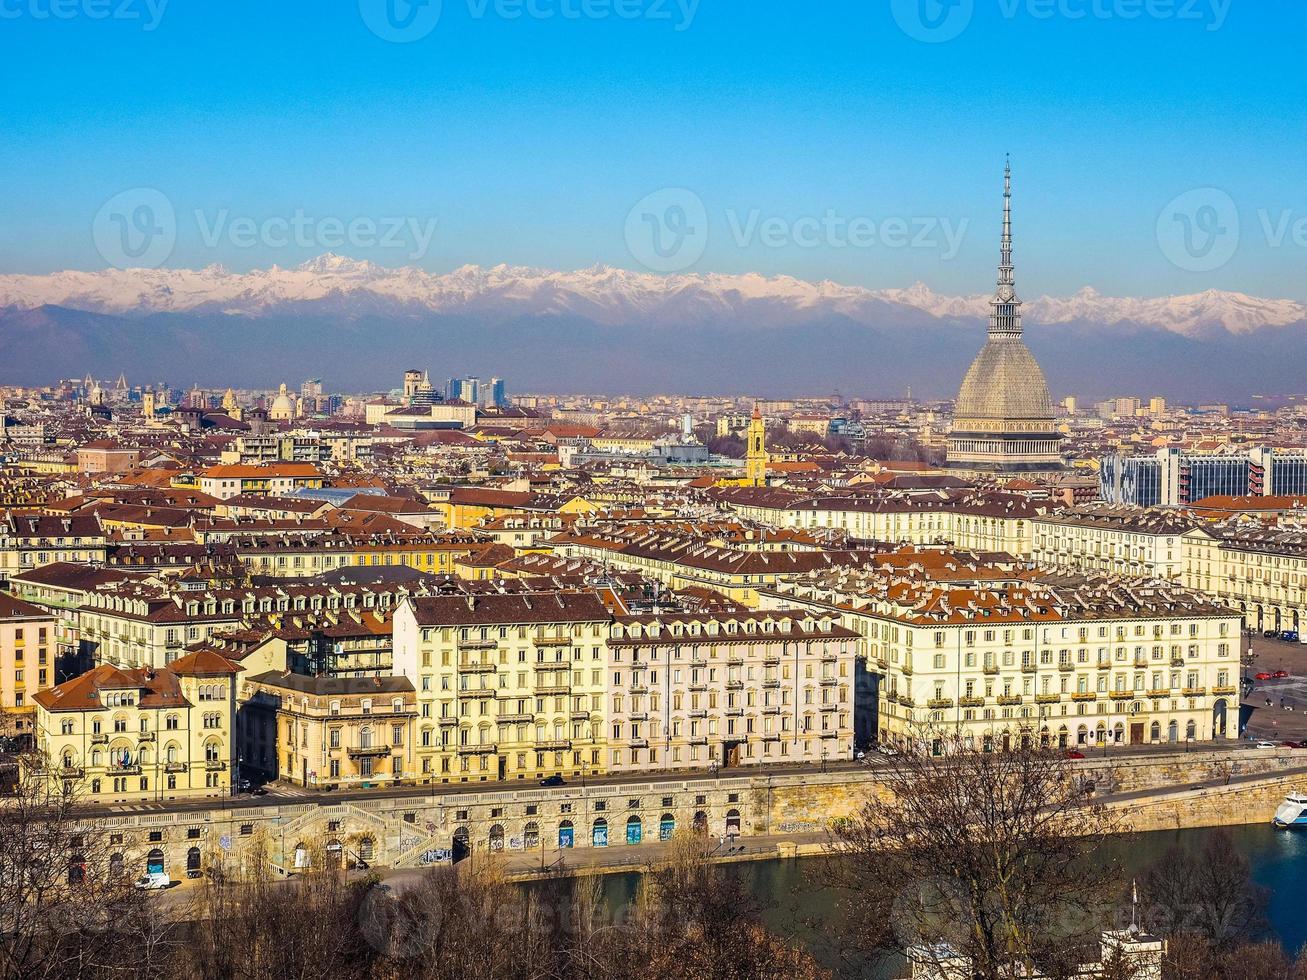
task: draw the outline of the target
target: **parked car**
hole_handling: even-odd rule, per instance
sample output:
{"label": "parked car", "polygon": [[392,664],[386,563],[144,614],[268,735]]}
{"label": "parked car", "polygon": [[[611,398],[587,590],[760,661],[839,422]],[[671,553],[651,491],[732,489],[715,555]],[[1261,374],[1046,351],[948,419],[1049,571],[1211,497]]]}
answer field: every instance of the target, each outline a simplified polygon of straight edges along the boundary
{"label": "parked car", "polygon": [[1258,749],[1273,749],[1278,747],[1275,743],[1264,739],[1256,741],[1253,745],[1253,748]]}
{"label": "parked car", "polygon": [[1267,629],[1263,631],[1263,637],[1268,638],[1273,638],[1279,636],[1279,631],[1275,629]]}
{"label": "parked car", "polygon": [[1255,679],[1261,681],[1269,680],[1273,678],[1273,673],[1264,671],[1263,672],[1259,672],[1255,675]]}
{"label": "parked car", "polygon": [[1282,640],[1290,642],[1299,642],[1299,632],[1295,630],[1287,630],[1281,632],[1280,637]]}
{"label": "parked car", "polygon": [[892,745],[886,744],[877,745],[877,751],[886,756],[898,756],[900,753]]}
{"label": "parked car", "polygon": [[543,787],[551,787],[562,786],[567,783],[561,775],[555,774],[541,779],[539,784]]}
{"label": "parked car", "polygon": [[1287,670],[1278,670],[1273,672],[1273,678],[1277,679],[1281,679],[1288,678],[1289,674]]}
{"label": "parked car", "polygon": [[1078,750],[1072,749],[1065,752],[1065,758],[1069,760],[1082,760],[1086,758],[1085,754]]}
{"label": "parked car", "polygon": [[171,884],[171,880],[167,874],[162,872],[149,872],[141,877],[135,882],[134,887],[139,890],[159,890],[168,888]]}

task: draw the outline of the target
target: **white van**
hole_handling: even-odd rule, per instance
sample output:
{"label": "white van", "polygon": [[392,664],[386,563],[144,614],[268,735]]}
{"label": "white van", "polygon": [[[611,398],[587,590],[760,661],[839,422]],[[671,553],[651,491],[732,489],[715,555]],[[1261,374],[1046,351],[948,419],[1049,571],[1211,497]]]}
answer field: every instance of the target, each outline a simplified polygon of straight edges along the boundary
{"label": "white van", "polygon": [[162,872],[149,872],[138,879],[135,883],[135,888],[141,890],[156,890],[168,888],[171,884],[171,880],[167,874]]}

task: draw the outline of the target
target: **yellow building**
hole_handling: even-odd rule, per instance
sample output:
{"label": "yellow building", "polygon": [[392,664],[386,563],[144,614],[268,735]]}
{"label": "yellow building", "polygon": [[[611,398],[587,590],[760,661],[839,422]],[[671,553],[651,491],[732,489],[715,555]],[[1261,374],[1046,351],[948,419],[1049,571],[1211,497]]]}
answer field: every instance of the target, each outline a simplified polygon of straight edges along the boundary
{"label": "yellow building", "polygon": [[55,617],[45,609],[0,592],[0,736],[31,733],[33,724],[33,706],[28,691],[44,687],[53,673],[55,650],[56,625]]}
{"label": "yellow building", "polygon": [[412,682],[407,677],[315,677],[272,670],[243,680],[240,714],[241,758],[270,776],[304,786],[319,788],[392,784],[414,779],[414,726],[418,708]]}
{"label": "yellow building", "polygon": [[746,469],[746,484],[753,486],[765,486],[767,482],[767,472],[768,456],[765,445],[765,423],[757,406],[755,403],[747,432]]}
{"label": "yellow building", "polygon": [[574,775],[603,772],[605,739],[603,724],[608,609],[595,593],[531,594],[405,598],[394,616],[394,673],[410,678],[417,691],[418,782],[433,782],[534,778],[563,773]]}
{"label": "yellow building", "polygon": [[106,664],[36,695],[36,739],[41,771],[89,804],[230,795],[232,778],[237,665],[215,653],[201,650],[178,659],[167,667],[122,669]]}

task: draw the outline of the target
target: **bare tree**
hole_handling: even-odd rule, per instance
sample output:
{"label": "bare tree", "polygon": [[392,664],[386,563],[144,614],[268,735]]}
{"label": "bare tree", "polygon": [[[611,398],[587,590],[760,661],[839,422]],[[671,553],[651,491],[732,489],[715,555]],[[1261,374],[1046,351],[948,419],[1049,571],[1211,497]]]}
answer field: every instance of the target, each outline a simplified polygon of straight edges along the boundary
{"label": "bare tree", "polygon": [[1053,977],[1068,975],[1081,960],[1093,958],[1101,915],[1120,878],[1117,869],[1096,852],[1117,825],[1057,751],[1028,745],[1004,752],[984,752],[956,734],[927,733],[913,744],[938,747],[940,756],[912,750],[891,758],[882,778],[883,789],[870,795],[855,815],[836,824],[823,878],[837,890],[849,926],[844,938],[849,952],[863,957],[911,951],[940,970],[951,956],[967,957],[977,977],[992,980],[1038,969]]}
{"label": "bare tree", "polygon": [[131,886],[103,831],[77,817],[77,781],[62,783],[49,777],[47,760],[34,756],[25,759],[12,793],[0,800],[0,980],[57,980],[114,976],[129,968],[134,977],[147,978],[164,975],[168,936],[148,897]]}

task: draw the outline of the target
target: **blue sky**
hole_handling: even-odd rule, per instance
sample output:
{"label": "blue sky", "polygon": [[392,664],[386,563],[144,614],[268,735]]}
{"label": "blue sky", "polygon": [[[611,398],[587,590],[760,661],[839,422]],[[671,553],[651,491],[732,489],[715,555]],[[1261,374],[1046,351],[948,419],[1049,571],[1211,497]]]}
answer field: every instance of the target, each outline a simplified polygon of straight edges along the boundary
{"label": "blue sky", "polygon": [[[105,268],[94,225],[114,195],[140,187],[160,192],[175,212],[175,240],[160,263],[178,267],[293,265],[326,249],[323,219],[377,223],[377,240],[356,234],[335,250],[388,265],[415,264],[437,272],[466,263],[646,268],[649,254],[630,240],[628,217],[637,202],[670,187],[702,204],[707,229],[688,271],[765,272],[884,288],[923,282],[942,292],[986,292],[994,279],[1003,152],[1014,155],[1018,281],[1023,294],[1065,294],[1086,285],[1114,294],[1155,295],[1216,288],[1307,299],[1307,79],[1299,69],[1307,9],[1299,0],[954,0],[955,10],[932,0],[530,0],[443,0],[433,27],[430,7],[410,11],[423,37],[397,44],[371,30],[387,0],[0,0],[0,273]],[[300,214],[310,226],[298,241],[230,230],[238,218],[257,226]],[[1226,237],[1210,262],[1204,249],[1176,258],[1175,239],[1188,225]],[[429,243],[407,229],[379,242],[388,221],[416,229],[435,219]],[[919,40],[937,14],[952,39]],[[819,221],[863,229],[857,244]],[[898,221],[911,230],[912,248],[895,235]],[[1188,217],[1166,212],[1184,194]]]}

